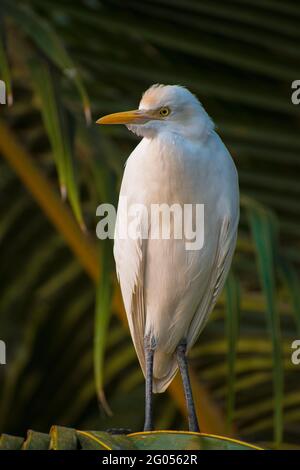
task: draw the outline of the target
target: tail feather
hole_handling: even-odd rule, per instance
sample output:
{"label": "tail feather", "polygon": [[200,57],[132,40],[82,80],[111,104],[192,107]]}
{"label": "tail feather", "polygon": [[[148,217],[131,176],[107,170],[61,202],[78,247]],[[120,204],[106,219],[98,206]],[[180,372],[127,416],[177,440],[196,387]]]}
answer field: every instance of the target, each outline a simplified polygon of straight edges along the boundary
{"label": "tail feather", "polygon": [[[172,381],[175,376],[178,369],[178,366],[176,358],[176,353],[167,354],[158,350],[157,349],[154,353],[153,381],[153,393],[163,393],[167,389],[169,385]],[[134,342],[134,344],[140,364],[142,371],[145,377],[145,357],[144,350],[142,346],[142,342]]]}
{"label": "tail feather", "polygon": [[157,350],[154,354],[153,380],[153,393],[161,393],[165,391],[173,379],[177,371],[178,367],[175,353],[167,354],[158,350]]}

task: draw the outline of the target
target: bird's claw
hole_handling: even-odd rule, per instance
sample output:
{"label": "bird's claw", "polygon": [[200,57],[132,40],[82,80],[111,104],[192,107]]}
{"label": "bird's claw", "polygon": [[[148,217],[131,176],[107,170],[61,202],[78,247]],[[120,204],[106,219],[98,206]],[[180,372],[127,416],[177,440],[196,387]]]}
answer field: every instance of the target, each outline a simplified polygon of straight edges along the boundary
{"label": "bird's claw", "polygon": [[132,432],[131,429],[125,428],[110,428],[105,431],[108,433],[114,435],[130,434]]}

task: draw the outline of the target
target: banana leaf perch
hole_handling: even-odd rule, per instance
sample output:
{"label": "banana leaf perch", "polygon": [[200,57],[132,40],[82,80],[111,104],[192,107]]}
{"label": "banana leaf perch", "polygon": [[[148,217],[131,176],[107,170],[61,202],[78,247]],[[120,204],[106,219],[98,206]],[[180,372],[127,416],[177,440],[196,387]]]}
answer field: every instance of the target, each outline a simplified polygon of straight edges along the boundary
{"label": "banana leaf perch", "polygon": [[208,434],[179,431],[161,431],[132,433],[127,435],[111,434],[107,432],[99,431],[82,431],[60,426],[52,426],[50,430],[49,434],[29,430],[25,438],[2,434],[0,438],[0,450],[263,450],[258,447],[233,439]]}

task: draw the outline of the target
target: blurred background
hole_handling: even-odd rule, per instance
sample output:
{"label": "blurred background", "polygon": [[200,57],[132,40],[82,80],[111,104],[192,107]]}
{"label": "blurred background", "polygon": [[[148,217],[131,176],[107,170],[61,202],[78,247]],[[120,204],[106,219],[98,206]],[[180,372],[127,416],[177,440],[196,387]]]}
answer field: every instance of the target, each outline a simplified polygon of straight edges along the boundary
{"label": "blurred background", "polygon": [[[299,184],[300,168],[300,107],[291,103],[291,82],[300,78],[300,6],[298,1],[260,0],[126,0],[1,0],[0,78],[6,82],[8,105],[0,105],[0,338],[6,343],[7,365],[0,365],[0,431],[23,435],[28,428],[47,432],[52,424],[103,430],[110,427],[127,427],[135,431],[141,430],[144,417],[144,382],[128,332],[115,275],[111,242],[95,240],[96,208],[102,202],[116,203],[125,161],[138,139],[120,125],[100,129],[93,123],[102,114],[136,108],[142,92],[155,82],[185,85],[196,94],[215,122],[219,133],[231,152],[239,172],[241,195],[241,218],[237,248],[229,279],[210,321],[190,356],[198,412],[203,431],[234,436],[272,448],[300,448],[300,365],[293,365],[291,343],[300,336],[299,242],[300,226]],[[180,380],[176,380],[167,393],[155,397],[155,426],[161,429],[187,429]]]}

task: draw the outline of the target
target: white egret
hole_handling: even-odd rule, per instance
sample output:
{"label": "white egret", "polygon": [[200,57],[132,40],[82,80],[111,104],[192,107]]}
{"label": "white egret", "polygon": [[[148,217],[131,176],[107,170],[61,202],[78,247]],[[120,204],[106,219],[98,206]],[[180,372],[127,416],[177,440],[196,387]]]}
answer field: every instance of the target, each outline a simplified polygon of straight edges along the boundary
{"label": "white egret", "polygon": [[[184,87],[155,84],[145,92],[137,110],[111,114],[100,118],[98,124],[124,124],[142,139],[127,160],[119,197],[127,197],[128,209],[134,204],[141,204],[151,212],[151,204],[181,204],[204,204],[204,245],[198,250],[187,250],[186,237],[178,239],[172,231],[170,239],[145,237],[145,231],[149,234],[149,226],[145,221],[144,214],[140,215],[138,237],[121,237],[117,229],[114,245],[114,255],[123,298],[133,341],[146,381],[144,430],[152,430],[152,393],[164,392],[175,375],[179,366],[182,377],[188,413],[190,431],[199,431],[188,371],[186,355],[196,341],[214,306],[224,284],[231,262],[236,242],[239,213],[239,195],[237,171],[229,152],[214,129],[214,124],[196,97]],[[125,219],[119,202],[116,228],[121,229]]]}

